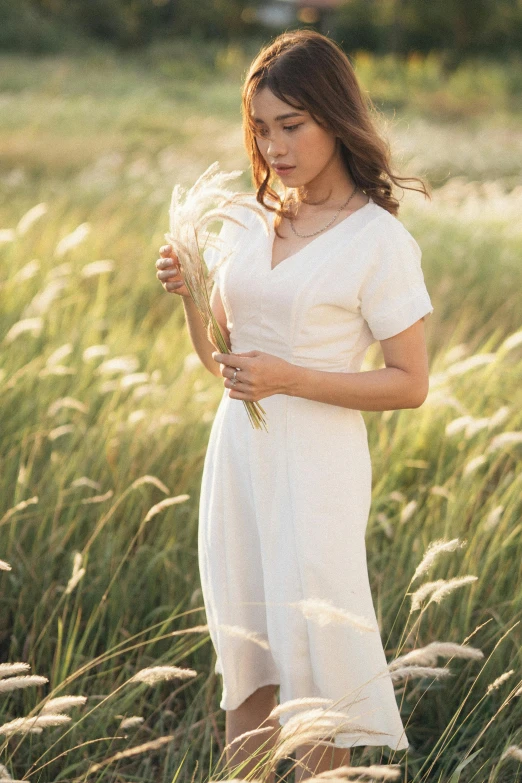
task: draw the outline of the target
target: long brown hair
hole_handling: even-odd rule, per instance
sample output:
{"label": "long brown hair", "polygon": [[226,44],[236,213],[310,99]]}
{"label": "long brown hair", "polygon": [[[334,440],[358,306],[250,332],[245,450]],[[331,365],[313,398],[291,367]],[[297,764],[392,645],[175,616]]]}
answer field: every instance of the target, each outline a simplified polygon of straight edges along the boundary
{"label": "long brown hair", "polygon": [[[283,200],[272,187],[273,173],[258,149],[250,102],[259,89],[266,87],[277,97],[295,108],[308,111],[315,121],[334,132],[340,141],[342,158],[354,183],[376,203],[394,215],[398,213],[400,204],[392,193],[392,184],[407,181],[418,181],[422,187],[404,187],[410,190],[416,190],[431,198],[424,182],[419,177],[401,177],[392,172],[390,162],[391,156],[389,142],[378,133],[374,119],[379,113],[369,96],[362,92],[349,59],[335,42],[313,30],[297,30],[279,35],[271,44],[263,48],[251,64],[242,91],[243,128],[245,145],[251,161],[257,201],[268,209],[277,213],[276,230],[282,216],[291,216],[296,200],[295,194]],[[266,202],[265,198],[275,201],[277,206]]]}

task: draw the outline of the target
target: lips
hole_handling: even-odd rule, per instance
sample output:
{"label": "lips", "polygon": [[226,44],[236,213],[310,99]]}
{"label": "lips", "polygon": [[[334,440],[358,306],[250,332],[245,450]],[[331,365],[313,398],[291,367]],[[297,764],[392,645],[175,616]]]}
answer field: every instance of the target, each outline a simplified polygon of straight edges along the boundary
{"label": "lips", "polygon": [[273,165],[275,166],[273,166],[274,171],[278,174],[285,174],[291,171],[296,167],[294,166]]}

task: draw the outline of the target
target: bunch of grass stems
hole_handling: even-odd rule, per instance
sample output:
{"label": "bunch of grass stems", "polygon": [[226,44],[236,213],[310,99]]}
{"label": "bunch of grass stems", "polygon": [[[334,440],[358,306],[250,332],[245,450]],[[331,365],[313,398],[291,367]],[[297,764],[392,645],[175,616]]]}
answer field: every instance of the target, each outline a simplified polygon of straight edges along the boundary
{"label": "bunch of grass stems", "polygon": [[[222,353],[231,353],[210,305],[210,292],[216,269],[208,270],[203,258],[203,252],[206,246],[220,248],[219,236],[207,230],[208,226],[217,221],[229,221],[246,228],[243,223],[226,210],[230,207],[245,207],[253,211],[268,225],[267,220],[262,207],[252,202],[251,195],[247,193],[235,193],[223,187],[225,181],[239,177],[242,171],[220,172],[216,161],[202,174],[187,192],[179,185],[174,186],[169,212],[169,232],[165,234],[166,241],[171,244],[179,259],[181,266],[182,279],[201,317],[207,333],[211,330],[216,345]],[[259,402],[243,400],[252,425],[256,429],[266,428],[265,411]],[[226,254],[219,260],[219,265],[225,262],[228,256]]]}

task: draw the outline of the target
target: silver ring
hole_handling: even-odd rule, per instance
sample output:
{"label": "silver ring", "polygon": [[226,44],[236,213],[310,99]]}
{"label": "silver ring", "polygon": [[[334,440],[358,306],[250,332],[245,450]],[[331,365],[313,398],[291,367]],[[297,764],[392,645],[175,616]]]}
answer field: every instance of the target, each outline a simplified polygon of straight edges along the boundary
{"label": "silver ring", "polygon": [[235,385],[237,382],[237,375],[238,369],[235,369],[231,380],[232,385]]}

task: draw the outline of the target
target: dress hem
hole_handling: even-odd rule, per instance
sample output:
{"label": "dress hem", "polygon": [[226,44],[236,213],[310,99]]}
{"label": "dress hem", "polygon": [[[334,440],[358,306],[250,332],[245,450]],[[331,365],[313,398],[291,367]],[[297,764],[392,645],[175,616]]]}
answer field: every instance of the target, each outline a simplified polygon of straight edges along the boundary
{"label": "dress hem", "polygon": [[249,691],[247,695],[238,702],[237,705],[232,707],[224,706],[224,699],[222,698],[220,702],[220,708],[229,711],[234,710],[240,707],[242,703],[257,690],[261,687],[268,685],[274,685],[279,687],[281,683],[279,682],[274,682],[274,678],[270,678],[265,681],[258,683],[253,689]]}

